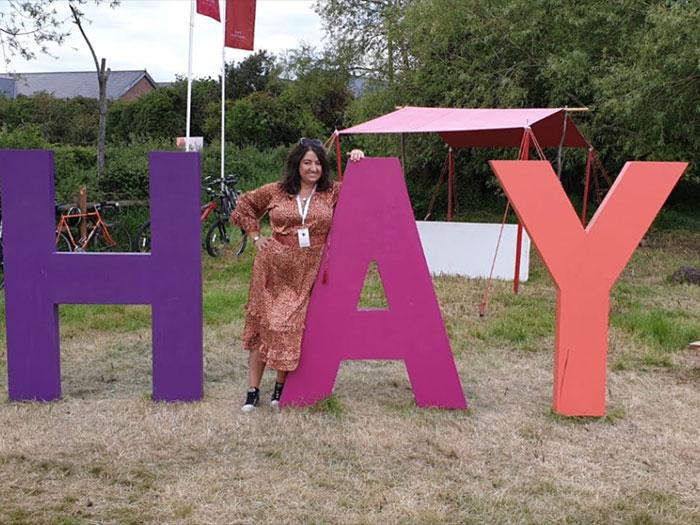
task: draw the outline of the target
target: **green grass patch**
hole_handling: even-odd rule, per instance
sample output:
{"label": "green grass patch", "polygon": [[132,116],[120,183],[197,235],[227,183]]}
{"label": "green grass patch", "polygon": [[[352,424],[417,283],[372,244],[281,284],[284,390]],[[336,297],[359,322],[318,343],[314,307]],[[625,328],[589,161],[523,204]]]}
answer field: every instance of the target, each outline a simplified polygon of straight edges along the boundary
{"label": "green grass patch", "polygon": [[596,416],[569,416],[557,413],[552,409],[550,409],[548,416],[551,421],[558,424],[586,425],[592,422],[600,422],[613,425],[626,417],[626,412],[624,408],[620,407],[607,407],[605,415],[600,417]]}
{"label": "green grass patch", "polygon": [[151,327],[151,311],[150,306],[140,305],[105,305],[67,304],[59,306],[59,316],[62,336],[73,337],[89,331],[129,332]]}
{"label": "green grass patch", "polygon": [[340,418],[343,414],[344,409],[342,404],[335,394],[331,394],[331,395],[316,403],[309,409],[313,412],[326,414],[338,418]]}
{"label": "green grass patch", "polygon": [[245,312],[244,307],[247,301],[248,293],[247,289],[239,286],[227,289],[207,289],[204,294],[203,307],[204,324],[208,326],[225,324],[230,322],[234,319],[241,319],[245,318]]}
{"label": "green grass patch", "polygon": [[682,311],[659,308],[648,309],[639,307],[627,312],[611,315],[611,324],[624,330],[642,341],[645,345],[663,353],[674,352],[686,348],[689,342],[700,338],[700,316],[689,316]]}
{"label": "green grass patch", "polygon": [[514,346],[519,349],[531,351],[538,350],[550,350],[542,345],[542,338],[554,335],[555,325],[555,306],[551,297],[537,296],[524,296],[516,295],[509,291],[505,291],[496,298],[507,307],[499,310],[492,315],[486,328],[477,333],[479,338],[490,344],[500,344],[505,343]]}
{"label": "green grass patch", "polygon": [[389,306],[387,300],[385,291],[376,261],[370,261],[357,307],[359,309],[387,309]]}
{"label": "green grass patch", "polygon": [[700,232],[700,214],[695,210],[690,212],[669,207],[664,207],[657,216],[652,225],[652,230],[671,231],[677,231],[679,230],[695,232]]}

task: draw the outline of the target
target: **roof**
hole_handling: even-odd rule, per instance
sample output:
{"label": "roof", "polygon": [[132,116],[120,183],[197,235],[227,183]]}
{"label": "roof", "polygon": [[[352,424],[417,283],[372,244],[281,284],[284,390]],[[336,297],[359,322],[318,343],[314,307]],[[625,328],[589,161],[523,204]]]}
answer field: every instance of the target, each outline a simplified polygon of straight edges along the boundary
{"label": "roof", "polygon": [[5,77],[0,77],[0,95],[4,95],[10,98],[14,98],[15,94],[15,87],[13,79]]}
{"label": "roof", "polygon": [[[99,98],[99,89],[96,70],[86,72],[58,72],[36,73],[19,73],[15,75],[16,95],[29,95],[43,91],[53,95],[58,98],[69,98],[80,96],[91,98]],[[144,77],[156,88],[157,84],[145,70],[135,70],[131,71],[110,71],[107,83],[107,99],[119,99]]]}
{"label": "roof", "polygon": [[374,119],[340,131],[340,134],[390,133],[419,133],[430,132],[439,134],[453,148],[474,147],[520,147],[525,127],[530,126],[541,147],[558,147],[561,141],[564,128],[564,119],[566,119],[566,131],[562,147],[589,147],[588,143],[578,130],[565,109],[561,108],[490,109],[432,108],[407,106]]}

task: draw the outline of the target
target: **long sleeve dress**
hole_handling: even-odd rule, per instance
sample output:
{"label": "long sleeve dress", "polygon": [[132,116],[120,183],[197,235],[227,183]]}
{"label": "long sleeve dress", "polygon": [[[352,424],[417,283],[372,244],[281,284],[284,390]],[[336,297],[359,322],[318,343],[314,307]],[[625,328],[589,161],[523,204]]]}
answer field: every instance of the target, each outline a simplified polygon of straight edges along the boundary
{"label": "long sleeve dress", "polygon": [[281,188],[279,183],[270,183],[242,196],[230,221],[248,232],[260,231],[259,219],[268,212],[273,233],[270,242],[256,254],[252,270],[244,333],[244,348],[250,351],[259,350],[261,359],[272,369],[287,371],[293,370],[298,366],[306,315],[312,287],[318,273],[326,237],[330,227],[341,184],[335,181],[326,192],[315,192],[312,197],[305,223],[311,238],[311,247],[300,248],[297,233],[302,226],[296,196],[289,194]]}

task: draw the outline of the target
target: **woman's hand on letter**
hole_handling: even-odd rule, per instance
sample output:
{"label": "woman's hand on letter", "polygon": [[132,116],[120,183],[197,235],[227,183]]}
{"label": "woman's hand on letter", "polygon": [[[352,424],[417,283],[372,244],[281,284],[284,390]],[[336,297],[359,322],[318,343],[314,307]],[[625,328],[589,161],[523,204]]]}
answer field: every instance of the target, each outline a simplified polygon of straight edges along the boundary
{"label": "woman's hand on letter", "polygon": [[361,159],[365,157],[365,155],[363,151],[359,149],[354,149],[347,154],[352,162],[357,162],[361,160]]}

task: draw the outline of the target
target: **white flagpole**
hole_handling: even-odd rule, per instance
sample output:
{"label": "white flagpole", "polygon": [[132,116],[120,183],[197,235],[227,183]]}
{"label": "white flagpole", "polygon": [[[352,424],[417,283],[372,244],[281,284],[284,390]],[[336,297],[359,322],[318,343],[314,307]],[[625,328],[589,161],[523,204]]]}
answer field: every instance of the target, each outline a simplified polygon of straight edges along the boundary
{"label": "white flagpole", "polygon": [[187,95],[186,126],[186,151],[190,151],[190,138],[191,116],[192,81],[192,69],[193,47],[194,18],[195,12],[195,0],[191,0],[190,19],[189,42],[188,73]]}
{"label": "white flagpole", "polygon": [[226,79],[225,62],[225,58],[226,20],[226,8],[227,0],[222,1],[223,6],[221,18],[222,32],[222,51],[221,74],[221,189],[224,190],[225,168],[225,83]]}

